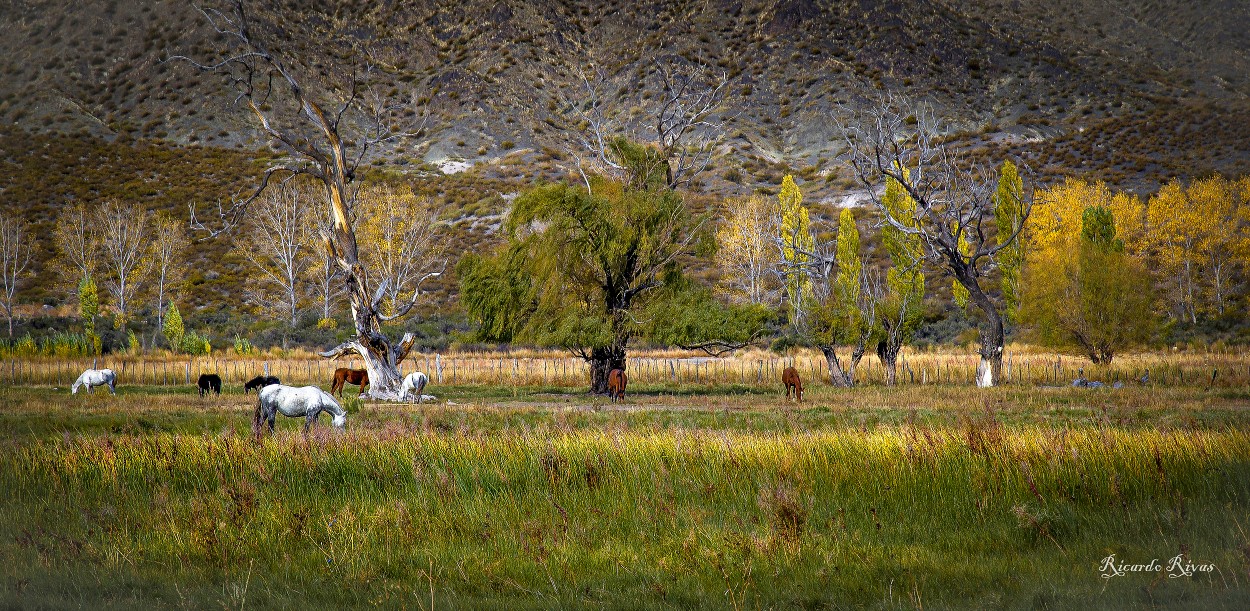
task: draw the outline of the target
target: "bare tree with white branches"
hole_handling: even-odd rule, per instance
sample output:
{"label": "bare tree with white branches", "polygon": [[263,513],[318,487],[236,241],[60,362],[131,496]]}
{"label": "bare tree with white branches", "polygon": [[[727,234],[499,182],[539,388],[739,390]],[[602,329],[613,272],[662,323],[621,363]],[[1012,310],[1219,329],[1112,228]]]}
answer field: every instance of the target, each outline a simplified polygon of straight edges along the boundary
{"label": "bare tree with white branches", "polygon": [[308,219],[306,221],[313,230],[306,232],[306,249],[309,259],[305,274],[305,280],[309,288],[309,293],[312,299],[319,304],[320,313],[318,325],[334,324],[333,311],[344,295],[342,273],[332,253],[322,245],[321,235],[329,235],[333,228],[333,219],[323,209],[314,206],[307,210]]}
{"label": "bare tree with white branches", "polygon": [[52,274],[68,293],[75,294],[82,280],[94,273],[99,264],[98,257],[99,246],[93,213],[84,202],[76,202],[62,208],[57,217],[52,232],[52,241],[56,253],[51,263]]}
{"label": "bare tree with white branches", "polygon": [[11,211],[3,210],[0,214],[0,280],[4,293],[4,306],[8,322],[8,337],[13,338],[13,312],[15,296],[19,286],[25,280],[34,250],[34,240],[29,223]]}
{"label": "bare tree with white branches", "polygon": [[309,208],[314,206],[312,194],[289,184],[267,191],[252,207],[237,250],[251,263],[256,274],[245,286],[246,299],[262,311],[284,320],[292,329],[298,324],[298,312],[302,296],[300,289],[304,275],[311,262],[309,255],[308,226],[306,220]]}
{"label": "bare tree with white branches", "polygon": [[112,299],[112,306],[116,313],[114,325],[121,330],[129,320],[134,300],[151,269],[151,260],[149,256],[149,242],[151,238],[150,213],[139,205],[122,203],[116,200],[109,200],[97,208],[94,218],[100,249],[103,286]]}
{"label": "bare tree with white branches", "polygon": [[[620,84],[603,67],[579,71],[577,84],[556,94],[562,112],[573,126],[569,131],[578,150],[570,150],[584,179],[586,163],[599,173],[621,176],[631,174],[620,160],[618,138],[630,136],[632,140],[651,144],[658,149],[657,163],[664,164],[664,177],[668,188],[688,187],[695,176],[707,168],[724,133],[724,123],[719,115],[730,81],[727,73],[698,62],[692,62],[676,55],[651,60],[647,78],[641,82]],[[638,101],[644,110],[638,124],[632,124],[625,111],[629,107],[627,90],[648,91],[651,87],[659,91]]]}
{"label": "bare tree with white branches", "polygon": [[153,224],[153,238],[151,248],[152,264],[155,284],[154,288],[157,300],[157,324],[153,336],[154,340],[164,326],[164,312],[167,299],[177,293],[183,284],[187,267],[186,251],[189,246],[189,239],[183,223],[164,214],[158,214]]}
{"label": "bare tree with white branches", "polygon": [[[931,106],[891,95],[878,100],[857,105],[834,119],[846,148],[846,158],[881,214],[881,222],[908,236],[920,236],[926,260],[951,276],[968,291],[969,299],[985,315],[981,330],[981,363],[977,371],[977,384],[983,386],[1000,384],[1004,343],[1004,328],[1002,308],[980,284],[995,266],[995,255],[1016,240],[1032,208],[1031,192],[1019,193],[1019,201],[1007,203],[1019,209],[1019,224],[1014,228],[1001,228],[1005,233],[993,232],[997,172],[960,158],[958,150],[948,142]],[[897,181],[916,204],[912,219],[895,218],[875,188],[889,178]]]}
{"label": "bare tree with white branches", "polygon": [[300,176],[312,178],[324,188],[324,205],[333,221],[332,230],[323,235],[323,246],[332,254],[343,276],[357,337],[321,354],[328,358],[359,354],[369,372],[371,397],[398,401],[401,380],[398,365],[408,354],[416,339],[410,332],[395,344],[381,332],[381,323],[407,315],[416,304],[418,292],[389,315],[379,309],[382,293],[374,291],[357,243],[352,214],[357,166],[377,147],[419,135],[426,114],[413,112],[416,103],[407,104],[390,94],[398,67],[385,59],[395,52],[382,34],[364,40],[348,33],[318,42],[331,49],[326,56],[299,57],[299,17],[277,6],[237,0],[199,10],[222,44],[218,58],[202,61],[182,56],[171,58],[186,62],[206,73],[223,75],[234,89],[236,102],[243,105],[262,134],[286,155],[284,160],[267,168],[254,192],[218,207],[213,223],[203,223],[193,216],[193,225],[214,235],[240,223],[251,205],[274,181]]}

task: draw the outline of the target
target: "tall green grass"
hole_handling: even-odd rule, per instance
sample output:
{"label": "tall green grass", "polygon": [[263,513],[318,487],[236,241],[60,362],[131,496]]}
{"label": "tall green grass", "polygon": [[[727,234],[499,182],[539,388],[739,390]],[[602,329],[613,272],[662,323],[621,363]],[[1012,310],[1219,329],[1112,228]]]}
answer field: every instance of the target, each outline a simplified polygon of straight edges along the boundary
{"label": "tall green grass", "polygon": [[[186,601],[205,606],[406,606],[526,608],[819,608],[1112,607],[1174,604],[1237,608],[1250,602],[1246,570],[1250,545],[1250,434],[1237,429],[1172,431],[1101,428],[1004,427],[991,417],[945,427],[899,425],[868,430],[755,433],[712,431],[592,431],[476,434],[422,433],[397,426],[339,434],[323,429],[309,438],[284,433],[256,444],[232,433],[74,436],[10,444],[0,465],[0,551],[4,604],[33,604],[70,598],[88,606],[177,605]],[[1123,560],[1164,560],[1181,553],[1221,570],[1181,579],[1134,575],[1113,580],[1099,578],[1098,563],[1112,552]]]}

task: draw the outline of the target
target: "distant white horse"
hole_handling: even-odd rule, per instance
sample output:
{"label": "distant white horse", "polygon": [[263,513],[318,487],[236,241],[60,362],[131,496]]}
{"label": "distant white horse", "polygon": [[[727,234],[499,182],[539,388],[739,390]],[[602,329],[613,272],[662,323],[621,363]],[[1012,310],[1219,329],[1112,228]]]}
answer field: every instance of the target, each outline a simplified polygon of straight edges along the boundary
{"label": "distant white horse", "polygon": [[400,396],[401,400],[408,399],[411,394],[419,404],[423,398],[422,391],[428,383],[428,376],[422,372],[419,371],[408,374],[403,380],[400,391]]}
{"label": "distant white horse", "polygon": [[115,395],[116,375],[111,369],[87,369],[81,374],[72,387],[72,394],[76,394],[80,386],[85,385],[88,391],[93,393],[93,387],[108,385],[110,393]]}
{"label": "distant white horse", "polygon": [[289,417],[305,417],[304,433],[307,433],[311,425],[323,411],[332,414],[332,425],[340,429],[345,426],[346,411],[338,405],[332,396],[315,386],[307,386],[299,388],[282,385],[268,385],[258,391],[258,404],[254,415],[253,432],[259,437],[263,424],[267,422],[270,432],[274,431],[277,412]]}

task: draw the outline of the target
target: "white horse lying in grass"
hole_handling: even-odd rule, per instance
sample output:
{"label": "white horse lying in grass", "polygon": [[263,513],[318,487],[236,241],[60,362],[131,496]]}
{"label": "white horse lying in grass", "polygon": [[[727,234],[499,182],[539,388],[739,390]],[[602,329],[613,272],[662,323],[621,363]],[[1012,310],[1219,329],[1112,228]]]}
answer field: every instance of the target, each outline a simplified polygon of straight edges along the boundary
{"label": "white horse lying in grass", "polygon": [[405,377],[402,383],[399,395],[401,400],[413,400],[412,397],[420,404],[426,395],[422,395],[422,391],[428,383],[428,376],[422,372],[417,371],[409,374]]}
{"label": "white horse lying in grass", "polygon": [[93,387],[108,385],[110,393],[115,395],[116,375],[112,369],[105,369],[88,369],[83,372],[72,386],[71,394],[76,394],[80,386],[85,385],[90,393],[93,393]]}
{"label": "white horse lying in grass", "polygon": [[323,411],[331,414],[333,426],[341,429],[345,426],[346,412],[335,400],[332,396],[315,386],[309,386],[298,388],[282,385],[268,385],[258,391],[258,403],[254,416],[253,431],[256,436],[260,436],[263,423],[267,422],[271,434],[275,427],[276,414],[279,412],[288,417],[305,417],[304,433],[307,433],[311,425]]}

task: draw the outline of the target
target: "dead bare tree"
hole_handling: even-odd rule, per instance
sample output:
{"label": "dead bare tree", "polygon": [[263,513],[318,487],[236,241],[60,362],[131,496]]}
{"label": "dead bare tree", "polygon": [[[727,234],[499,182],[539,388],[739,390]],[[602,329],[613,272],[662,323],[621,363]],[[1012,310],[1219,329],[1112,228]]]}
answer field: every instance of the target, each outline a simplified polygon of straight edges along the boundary
{"label": "dead bare tree", "polygon": [[153,334],[153,343],[163,328],[166,298],[172,294],[176,295],[183,284],[187,267],[186,251],[189,246],[189,238],[182,222],[163,214],[158,214],[153,224],[153,238],[151,248],[151,255],[157,303],[157,324]]}
{"label": "dead bare tree", "polygon": [[351,306],[357,337],[321,354],[329,359],[355,354],[363,359],[371,380],[370,397],[397,400],[401,381],[398,366],[412,348],[416,337],[410,333],[394,344],[381,331],[381,323],[407,315],[416,303],[417,290],[409,301],[386,316],[378,309],[381,292],[374,292],[360,254],[352,220],[356,167],[377,147],[417,135],[424,124],[425,113],[404,114],[417,105],[403,105],[395,94],[384,93],[394,85],[385,78],[394,69],[381,57],[390,51],[384,35],[363,39],[350,34],[316,41],[324,48],[333,47],[327,54],[300,58],[297,48],[313,40],[290,40],[300,32],[299,16],[265,4],[253,5],[237,0],[220,7],[204,7],[199,10],[224,46],[219,57],[201,62],[181,55],[170,58],[187,62],[203,72],[223,75],[263,135],[287,156],[265,170],[254,192],[218,207],[213,228],[193,217],[193,225],[214,235],[240,223],[248,207],[275,181],[300,176],[312,178],[324,188],[325,204],[334,224],[322,241],[339,266]]}
{"label": "dead bare tree", "polygon": [[34,238],[29,223],[11,211],[0,211],[0,282],[4,291],[4,306],[8,322],[8,333],[11,340],[13,336],[13,313],[14,301],[19,285],[25,280],[34,249]]}
{"label": "dead bare tree", "polygon": [[[1019,225],[1003,236],[990,230],[994,222],[994,192],[997,181],[996,171],[962,160],[957,149],[947,141],[931,106],[891,95],[856,105],[834,119],[846,149],[846,158],[881,215],[881,221],[906,235],[921,237],[925,259],[954,278],[967,291],[971,300],[985,317],[981,330],[981,360],[977,377],[978,385],[997,385],[1001,379],[1004,333],[1002,308],[979,283],[995,265],[995,255],[1015,241],[1032,208],[1031,193],[1021,193]],[[895,218],[875,188],[889,178],[895,180],[916,203],[912,219]]]}
{"label": "dead bare tree", "polygon": [[256,273],[253,279],[246,284],[245,291],[247,300],[261,310],[286,320],[290,329],[298,324],[298,311],[302,296],[300,289],[303,277],[311,262],[306,250],[310,247],[307,233],[312,229],[306,222],[307,210],[314,205],[315,196],[291,184],[267,191],[252,207],[236,250],[251,263]]}
{"label": "dead bare tree", "polygon": [[103,286],[112,299],[112,306],[116,313],[115,328],[122,329],[129,320],[134,299],[151,270],[151,260],[148,254],[149,242],[151,238],[150,213],[138,205],[131,204],[127,205],[115,200],[110,200],[100,205],[95,212],[94,221],[98,235],[101,259]]}
{"label": "dead bare tree", "polygon": [[93,274],[99,264],[98,257],[99,246],[92,212],[83,201],[64,206],[56,219],[52,233],[52,241],[56,253],[51,263],[51,274],[68,294],[75,295],[82,280]]}
{"label": "dead bare tree", "polygon": [[[666,186],[671,189],[688,186],[695,177],[708,167],[724,134],[724,124],[719,115],[730,81],[726,72],[677,56],[651,59],[647,78],[640,83],[621,84],[603,68],[579,71],[576,84],[556,93],[559,108],[570,124],[569,134],[574,144],[570,149],[579,173],[586,179],[586,164],[598,173],[621,176],[639,174],[628,170],[620,158],[618,139],[624,137],[654,146],[660,153],[655,160],[663,166]],[[643,109],[642,118],[633,124],[626,111],[632,106],[627,90],[650,93],[636,102]],[[640,173],[650,177],[652,171]]]}

